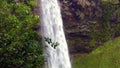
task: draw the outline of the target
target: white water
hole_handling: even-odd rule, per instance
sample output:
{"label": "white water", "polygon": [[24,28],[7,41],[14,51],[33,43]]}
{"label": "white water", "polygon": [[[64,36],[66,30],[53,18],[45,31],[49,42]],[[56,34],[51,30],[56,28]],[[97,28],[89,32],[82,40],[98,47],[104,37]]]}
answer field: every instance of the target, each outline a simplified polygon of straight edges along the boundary
{"label": "white water", "polygon": [[45,67],[46,68],[71,68],[70,60],[69,58],[68,49],[64,33],[63,29],[63,25],[61,17],[60,8],[57,0],[41,0],[40,2],[41,20],[41,33],[44,37],[51,38],[53,43],[56,42],[60,43],[59,44],[55,49],[52,47],[50,46],[52,45],[47,43],[49,42],[43,41],[46,46],[47,44],[47,47],[45,47],[44,54],[46,58]]}

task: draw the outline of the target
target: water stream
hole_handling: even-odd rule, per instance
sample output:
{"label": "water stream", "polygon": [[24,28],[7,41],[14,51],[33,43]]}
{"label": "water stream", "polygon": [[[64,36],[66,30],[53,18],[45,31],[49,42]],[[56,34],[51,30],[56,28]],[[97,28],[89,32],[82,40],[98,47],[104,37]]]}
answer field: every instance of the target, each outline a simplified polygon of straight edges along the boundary
{"label": "water stream", "polygon": [[[40,31],[43,37],[48,38],[51,42],[52,40],[52,43],[48,43],[48,42],[44,40],[43,42],[45,46],[44,50],[44,54],[46,59],[45,66],[45,68],[71,68],[71,65],[68,52],[68,47],[66,41],[64,32],[63,28],[63,24],[61,16],[60,8],[59,4],[57,0],[40,0],[40,9],[41,25],[41,29]],[[57,43],[55,42],[59,43],[59,45],[55,47],[55,48],[51,46],[53,42],[54,43]]]}

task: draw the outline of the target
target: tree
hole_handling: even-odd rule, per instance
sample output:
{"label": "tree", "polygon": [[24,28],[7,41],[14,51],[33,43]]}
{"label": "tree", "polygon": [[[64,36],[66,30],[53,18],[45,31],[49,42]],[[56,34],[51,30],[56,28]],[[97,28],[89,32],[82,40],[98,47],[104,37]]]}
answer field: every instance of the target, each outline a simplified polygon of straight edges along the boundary
{"label": "tree", "polygon": [[21,2],[16,2],[13,0],[2,0],[0,3],[0,66],[3,68],[19,68],[23,67],[24,68],[39,68],[43,62],[42,49],[41,38],[33,28],[36,27],[36,24],[39,23],[39,17],[37,15],[33,14],[31,10],[33,10],[30,8],[34,6],[30,3],[32,2],[30,1],[35,2],[35,0],[29,0],[26,2],[30,4],[26,4],[21,0]]}

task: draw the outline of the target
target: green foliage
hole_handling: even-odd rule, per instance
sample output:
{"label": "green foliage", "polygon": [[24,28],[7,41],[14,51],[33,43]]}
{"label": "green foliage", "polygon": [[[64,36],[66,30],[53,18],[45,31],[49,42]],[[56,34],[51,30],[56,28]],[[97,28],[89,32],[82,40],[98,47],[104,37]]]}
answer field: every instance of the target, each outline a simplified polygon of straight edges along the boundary
{"label": "green foliage", "polygon": [[[31,6],[31,2],[28,1],[28,2],[30,5],[24,4],[23,2],[19,2],[17,3],[13,1],[15,0],[2,0],[0,3],[0,64],[1,68],[40,68],[43,63],[42,48],[41,39],[39,35],[38,37],[37,31],[33,30],[33,29],[39,21],[39,17],[33,14],[31,10]],[[31,0],[33,1],[35,0]]]}
{"label": "green foliage", "polygon": [[114,4],[118,4],[119,2],[119,0],[101,0],[101,1]]}
{"label": "green foliage", "polygon": [[54,42],[56,43],[52,43],[51,45],[54,49],[60,44],[58,42]]}
{"label": "green foliage", "polygon": [[114,40],[111,40],[106,43],[102,46],[98,48],[90,54],[82,59],[78,60],[75,60],[73,63],[73,68],[119,68],[120,66],[120,55],[119,57],[120,53],[120,38],[118,38]]}
{"label": "green foliage", "polygon": [[[102,15],[103,13],[102,17],[102,21],[101,22],[103,23],[101,23],[103,30],[102,29],[102,34],[105,35],[106,38],[109,38],[105,40],[109,40],[112,36],[115,36],[115,33],[120,31],[116,31],[116,28],[118,30],[120,29],[115,27],[119,25],[118,18],[120,17],[119,14],[119,12],[118,12],[120,8],[119,7],[119,1],[118,0],[114,1],[113,0],[109,0],[106,2],[102,2],[101,4],[103,9],[102,13],[103,11]],[[117,4],[114,4],[115,1]],[[117,22],[118,24],[116,24]],[[113,21],[113,22],[112,23],[112,21]],[[114,26],[114,27],[113,28],[113,26]],[[114,28],[115,28],[115,29],[114,30]]]}
{"label": "green foliage", "polygon": [[119,16],[120,18],[119,13],[119,9],[120,11],[119,5],[119,1],[117,0],[112,1],[114,0],[101,0],[101,2],[99,6],[101,7],[102,11],[102,15],[99,21],[98,19],[98,22],[100,22],[99,25],[101,27],[97,27],[101,29],[97,30],[95,27],[97,26],[92,27],[92,30],[90,34],[91,40],[90,41],[90,45],[94,46],[93,45],[96,47],[98,45],[94,44],[99,41],[101,42],[105,42],[111,39],[112,38],[116,37],[116,36],[120,35],[120,33],[119,29],[120,31],[119,24],[120,26],[119,21]]}
{"label": "green foliage", "polygon": [[57,42],[53,42],[51,38],[45,37],[44,36],[44,40],[49,44],[51,44],[51,45],[54,49],[60,44]]}

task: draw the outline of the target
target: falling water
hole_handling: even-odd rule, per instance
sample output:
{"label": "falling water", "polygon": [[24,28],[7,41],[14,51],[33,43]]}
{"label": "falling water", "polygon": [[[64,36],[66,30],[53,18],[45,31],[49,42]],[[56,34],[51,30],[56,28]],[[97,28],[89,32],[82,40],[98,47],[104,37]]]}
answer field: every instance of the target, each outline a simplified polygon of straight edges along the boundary
{"label": "falling water", "polygon": [[[49,38],[51,39],[52,43],[49,43],[46,41],[45,40],[43,41],[46,46],[44,50],[44,54],[46,58],[45,67],[46,68],[71,68],[70,60],[69,58],[68,49],[64,33],[63,29],[63,25],[61,17],[60,8],[57,0],[40,0],[40,11],[41,15],[40,13],[41,19],[41,34],[44,36],[42,37]],[[55,42],[59,43],[59,45],[55,47],[55,48],[51,46],[53,42],[54,44]]]}

